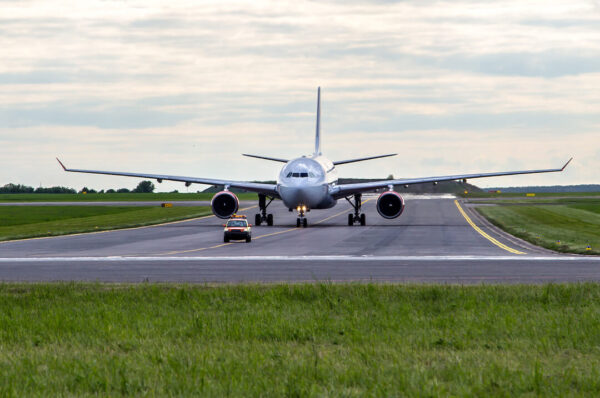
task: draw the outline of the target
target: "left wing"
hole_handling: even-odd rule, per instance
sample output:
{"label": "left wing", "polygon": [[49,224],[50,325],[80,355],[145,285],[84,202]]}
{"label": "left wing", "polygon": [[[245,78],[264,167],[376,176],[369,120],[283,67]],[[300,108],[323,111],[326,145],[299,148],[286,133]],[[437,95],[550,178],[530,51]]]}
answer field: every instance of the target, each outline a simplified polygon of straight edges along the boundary
{"label": "left wing", "polygon": [[167,175],[123,172],[75,169],[68,169],[57,157],[57,160],[64,170],[64,171],[71,172],[98,174],[123,176],[156,179],[159,183],[165,180],[184,182],[188,186],[193,183],[209,185],[221,185],[229,187],[239,188],[247,191],[261,193],[274,197],[279,198],[279,195],[276,189],[276,184],[269,184],[227,180],[203,178]]}
{"label": "left wing", "polygon": [[409,185],[429,182],[434,183],[443,181],[464,180],[476,178],[511,175],[556,172],[560,172],[564,170],[571,161],[572,157],[560,168],[550,169],[515,171],[472,174],[455,175],[407,179],[384,180],[372,182],[348,184],[333,186],[330,188],[330,192],[336,199],[358,193],[372,191],[379,188],[384,188],[389,186],[402,185]]}

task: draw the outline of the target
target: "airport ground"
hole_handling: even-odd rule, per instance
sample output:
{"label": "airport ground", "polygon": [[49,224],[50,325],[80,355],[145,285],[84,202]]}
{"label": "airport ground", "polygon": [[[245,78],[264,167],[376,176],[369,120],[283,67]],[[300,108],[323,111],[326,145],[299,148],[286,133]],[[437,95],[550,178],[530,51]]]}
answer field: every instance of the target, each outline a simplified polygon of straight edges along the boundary
{"label": "airport ground", "polygon": [[[368,226],[346,226],[350,205],[342,201],[334,209],[308,212],[309,228],[295,228],[295,215],[276,200],[269,209],[275,215],[275,225],[253,227],[253,243],[238,242],[222,243],[222,221],[212,216],[150,227],[88,234],[0,243],[0,279],[7,281],[62,281],[66,280],[120,282],[247,282],[360,281],[470,283],[532,283],[600,280],[600,258],[593,256],[561,255],[514,238],[489,223],[469,206],[462,205],[452,197],[426,196],[408,196],[403,216],[393,220],[382,219],[376,212],[374,197],[363,204]],[[256,202],[242,202],[243,212],[252,219],[256,209]]]}
{"label": "airport ground", "polygon": [[293,397],[326,396],[354,397],[372,396],[598,396],[600,392],[600,365],[599,338],[600,284],[456,286],[353,283],[207,285],[35,283],[37,284],[0,284],[0,396],[40,396],[288,396]]}
{"label": "airport ground", "polygon": [[[385,220],[376,213],[373,198],[366,198],[367,227],[345,225],[350,206],[343,202],[331,210],[308,212],[309,228],[295,228],[295,215],[274,201],[275,226],[254,226],[252,243],[222,241],[222,220],[208,216],[154,226],[0,243],[0,316],[0,396],[180,395],[225,396],[271,395],[278,396],[597,396],[600,392],[600,355],[597,344],[599,337],[600,285],[596,283],[547,283],[600,281],[600,257],[560,254],[517,239],[487,222],[471,205],[448,196],[407,197],[405,213],[396,220]],[[141,203],[106,203],[111,209],[136,209]],[[256,202],[242,202],[243,212],[252,219],[256,209]],[[208,203],[202,201],[176,208],[192,211]],[[510,210],[521,205],[497,206]],[[90,210],[80,202],[77,209]]]}

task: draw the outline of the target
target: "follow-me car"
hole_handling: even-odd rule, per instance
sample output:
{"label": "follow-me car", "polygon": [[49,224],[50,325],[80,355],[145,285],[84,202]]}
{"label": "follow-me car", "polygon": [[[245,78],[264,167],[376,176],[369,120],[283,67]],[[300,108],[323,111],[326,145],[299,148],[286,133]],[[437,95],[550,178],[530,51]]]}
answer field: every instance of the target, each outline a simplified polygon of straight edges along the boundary
{"label": "follow-me car", "polygon": [[65,171],[85,173],[115,175],[156,179],[159,183],[165,180],[184,182],[187,187],[192,183],[223,186],[223,190],[213,196],[211,203],[212,211],[219,218],[226,219],[236,213],[239,207],[239,199],[229,188],[236,188],[258,193],[258,203],[260,211],[255,217],[255,224],[259,225],[264,222],[268,225],[273,225],[273,215],[267,213],[267,209],[272,200],[279,199],[291,210],[295,209],[298,215],[296,222],[297,227],[307,227],[306,212],[312,209],[326,209],[335,206],[338,200],[344,198],[353,206],[354,212],[348,215],[348,225],[358,224],[366,225],[365,215],[361,210],[361,194],[383,188],[389,189],[379,196],[376,203],[376,209],[383,218],[392,219],[401,215],[404,209],[404,201],[401,195],[394,191],[394,186],[405,186],[422,183],[434,183],[456,180],[466,182],[467,179],[498,176],[555,172],[563,171],[571,159],[561,168],[468,174],[402,179],[384,180],[364,183],[338,184],[337,166],[350,163],[397,155],[389,154],[336,161],[331,161],[322,155],[320,135],[320,88],[318,88],[315,147],[314,154],[290,160],[256,155],[242,154],[246,156],[284,163],[276,184],[268,184],[229,180],[154,174],[74,169],[67,168],[57,159]]}

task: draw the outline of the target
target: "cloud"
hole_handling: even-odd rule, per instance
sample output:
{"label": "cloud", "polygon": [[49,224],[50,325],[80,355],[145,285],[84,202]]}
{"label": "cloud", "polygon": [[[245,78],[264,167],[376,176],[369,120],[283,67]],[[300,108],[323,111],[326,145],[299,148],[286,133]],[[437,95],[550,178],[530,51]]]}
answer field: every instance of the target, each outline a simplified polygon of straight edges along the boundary
{"label": "cloud", "polygon": [[[15,171],[1,179],[38,185],[40,179],[59,182],[64,176],[44,163],[59,151],[83,166],[110,164],[126,169],[249,179],[273,178],[272,165],[250,160],[237,169],[238,153],[247,151],[290,157],[311,151],[317,85],[323,87],[323,131],[328,156],[343,158],[395,148],[407,149],[402,160],[390,159],[344,169],[360,176],[445,174],[452,172],[510,168],[540,163],[562,159],[565,151],[585,158],[584,166],[599,169],[600,163],[588,149],[600,129],[598,117],[600,74],[600,19],[596,4],[585,1],[550,3],[541,0],[455,1],[203,1],[83,1],[0,2],[0,45],[3,57],[0,67],[0,144],[10,146],[1,153]],[[570,181],[591,182],[592,173],[574,167]],[[473,154],[459,161],[441,149]],[[112,186],[110,178],[98,177],[101,185]],[[530,184],[521,177],[505,184]],[[554,181],[557,176],[535,176],[542,180]]]}

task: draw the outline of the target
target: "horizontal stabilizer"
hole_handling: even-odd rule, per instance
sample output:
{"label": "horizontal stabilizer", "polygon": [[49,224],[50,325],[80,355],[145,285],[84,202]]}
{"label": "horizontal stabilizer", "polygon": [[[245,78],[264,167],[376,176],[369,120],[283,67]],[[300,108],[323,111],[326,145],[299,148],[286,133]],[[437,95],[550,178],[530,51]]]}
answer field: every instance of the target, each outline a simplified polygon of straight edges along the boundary
{"label": "horizontal stabilizer", "polygon": [[381,158],[393,156],[395,156],[398,154],[387,154],[385,155],[381,155],[368,157],[351,159],[336,161],[333,162],[334,165],[338,165],[363,161]]}
{"label": "horizontal stabilizer", "polygon": [[285,159],[269,157],[256,155],[248,154],[241,154],[244,156],[261,159],[279,162],[286,163],[290,160]]}

